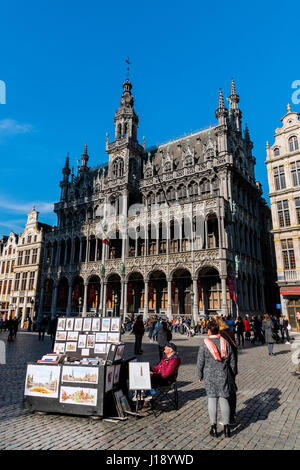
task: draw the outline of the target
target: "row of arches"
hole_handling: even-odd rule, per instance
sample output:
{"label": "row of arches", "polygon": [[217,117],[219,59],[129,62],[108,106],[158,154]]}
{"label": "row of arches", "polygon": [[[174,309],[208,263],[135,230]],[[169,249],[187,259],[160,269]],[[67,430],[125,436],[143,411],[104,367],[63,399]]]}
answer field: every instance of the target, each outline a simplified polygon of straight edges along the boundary
{"label": "row of arches", "polygon": [[180,184],[178,187],[172,186],[169,187],[164,190],[161,189],[156,192],[150,191],[144,198],[144,204],[147,204],[148,207],[155,204],[162,204],[166,202],[166,200],[170,202],[175,201],[181,201],[188,198],[192,199],[201,196],[214,196],[218,195],[219,191],[219,181],[216,177],[211,180],[207,178],[203,178],[200,182],[192,181],[188,184]]}
{"label": "row of arches", "polygon": [[71,239],[49,242],[46,244],[44,257],[45,266],[53,266],[74,264],[78,264],[84,262],[105,261],[107,259],[116,259],[122,257],[123,249],[124,245],[125,257],[132,257],[171,253],[184,252],[194,249],[195,250],[218,248],[220,239],[219,230],[219,223],[216,213],[210,213],[204,221],[199,215],[193,218],[185,217],[180,220],[176,219],[167,224],[167,222],[153,223],[148,225],[147,229],[142,225],[135,227],[129,227],[127,230],[127,240],[123,238],[121,232],[117,229],[108,232],[109,246],[100,239],[94,235],[87,237],[76,237]]}
{"label": "row of arches", "polygon": [[239,308],[244,311],[260,311],[264,310],[262,287],[255,276],[244,276],[235,282],[237,306],[231,299],[225,276],[220,277],[219,273],[215,268],[207,267],[200,270],[194,279],[188,269],[182,268],[175,270],[169,279],[163,270],[154,270],[145,278],[140,271],[133,271],[125,279],[116,273],[112,273],[102,280],[96,275],[91,275],[86,282],[81,276],[76,276],[70,281],[65,277],[60,278],[58,282],[54,283],[53,279],[47,279],[42,286],[42,293],[41,312],[49,314],[61,313],[69,315],[84,315],[88,312],[97,313],[103,315],[125,315],[135,313],[143,313],[145,317],[154,314],[165,314],[171,317],[175,315],[192,316],[196,319],[201,315],[213,315],[221,313],[237,314]]}

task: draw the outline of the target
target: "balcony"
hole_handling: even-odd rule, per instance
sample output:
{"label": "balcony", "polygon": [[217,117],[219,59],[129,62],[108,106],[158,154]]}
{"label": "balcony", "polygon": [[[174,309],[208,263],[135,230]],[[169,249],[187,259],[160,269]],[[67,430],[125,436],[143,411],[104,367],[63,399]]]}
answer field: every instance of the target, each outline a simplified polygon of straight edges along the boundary
{"label": "balcony", "polygon": [[296,281],[298,279],[298,275],[296,270],[287,270],[285,271],[284,272],[284,278],[286,282],[291,281]]}

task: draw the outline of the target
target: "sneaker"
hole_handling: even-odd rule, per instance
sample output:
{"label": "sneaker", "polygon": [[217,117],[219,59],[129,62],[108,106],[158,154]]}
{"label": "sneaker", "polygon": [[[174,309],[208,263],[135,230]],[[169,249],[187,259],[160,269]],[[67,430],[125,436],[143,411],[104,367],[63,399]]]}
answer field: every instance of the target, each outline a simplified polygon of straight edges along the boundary
{"label": "sneaker", "polygon": [[152,395],[148,395],[144,397],[144,401],[148,401],[152,400],[153,396],[152,398]]}
{"label": "sneaker", "polygon": [[132,398],[132,401],[137,401],[137,392],[134,392],[134,394]]}
{"label": "sneaker", "polygon": [[285,344],[290,344],[290,342],[288,341],[286,341]]}

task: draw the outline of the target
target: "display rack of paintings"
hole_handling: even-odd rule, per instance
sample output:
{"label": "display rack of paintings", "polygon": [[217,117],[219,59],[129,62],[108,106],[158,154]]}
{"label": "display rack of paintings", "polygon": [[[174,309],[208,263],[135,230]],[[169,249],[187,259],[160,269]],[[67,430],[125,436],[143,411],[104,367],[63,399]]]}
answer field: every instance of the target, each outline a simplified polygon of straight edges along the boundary
{"label": "display rack of paintings", "polygon": [[[58,321],[54,347],[54,352],[60,356],[50,355],[61,359],[61,363],[58,359],[56,364],[50,363],[28,363],[24,393],[25,397],[24,406],[38,411],[53,412],[68,414],[94,415],[103,416],[105,412],[105,404],[109,394],[113,401],[113,395],[120,386],[120,378],[125,345],[120,342],[121,330],[120,318],[78,318],[60,317]],[[118,405],[121,406],[122,397],[120,395]]]}
{"label": "display rack of paintings", "polygon": [[[102,318],[76,318],[60,317],[58,321],[57,329],[54,347],[54,353],[65,353],[70,357],[99,357],[106,360],[110,350],[111,345],[118,346],[120,342],[121,328],[120,317],[112,318],[108,317]],[[116,351],[116,347],[112,350]]]}

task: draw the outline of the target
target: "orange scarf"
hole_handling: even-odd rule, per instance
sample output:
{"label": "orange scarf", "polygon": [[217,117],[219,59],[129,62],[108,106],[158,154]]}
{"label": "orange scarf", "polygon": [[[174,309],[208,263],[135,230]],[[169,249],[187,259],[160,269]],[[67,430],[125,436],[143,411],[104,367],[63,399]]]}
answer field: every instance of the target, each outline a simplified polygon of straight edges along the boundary
{"label": "orange scarf", "polygon": [[228,357],[227,354],[226,341],[222,336],[218,335],[213,335],[212,338],[219,338],[220,340],[221,356],[216,346],[213,341],[212,342],[210,338],[206,338],[205,337],[204,342],[206,346],[216,361],[222,362],[222,359],[226,359]]}

